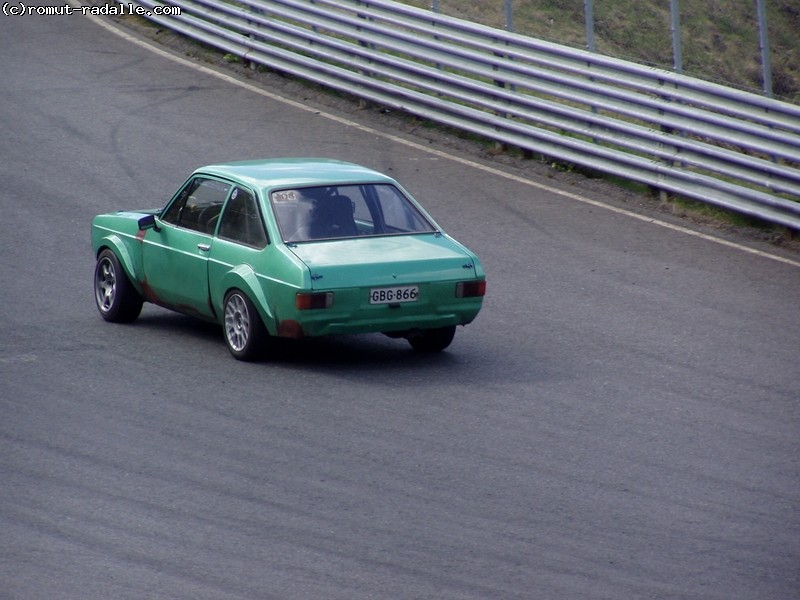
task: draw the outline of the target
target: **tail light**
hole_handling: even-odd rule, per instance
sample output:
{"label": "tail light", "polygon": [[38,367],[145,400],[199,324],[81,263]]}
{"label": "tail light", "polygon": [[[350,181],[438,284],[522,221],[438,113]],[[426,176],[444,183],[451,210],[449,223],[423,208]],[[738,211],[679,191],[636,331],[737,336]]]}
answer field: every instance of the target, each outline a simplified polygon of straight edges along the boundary
{"label": "tail light", "polygon": [[297,310],[325,309],[333,306],[333,292],[325,292],[323,293],[297,293],[295,302]]}
{"label": "tail light", "polygon": [[470,281],[457,283],[456,288],[456,297],[460,298],[481,297],[485,295],[486,291],[486,280],[481,280],[479,281]]}

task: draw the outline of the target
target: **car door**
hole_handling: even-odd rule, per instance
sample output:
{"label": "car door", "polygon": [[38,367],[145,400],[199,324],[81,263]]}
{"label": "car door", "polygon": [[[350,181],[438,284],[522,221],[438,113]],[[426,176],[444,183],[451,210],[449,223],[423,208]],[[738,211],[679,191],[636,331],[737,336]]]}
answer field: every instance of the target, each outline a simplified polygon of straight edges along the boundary
{"label": "car door", "polygon": [[144,291],[149,300],[185,313],[203,317],[213,318],[214,314],[209,302],[208,273],[208,258],[213,242],[213,236],[222,207],[232,187],[230,183],[206,176],[196,176],[189,180],[162,213],[158,221],[159,228],[148,232],[144,240],[142,251],[142,260],[145,277]]}

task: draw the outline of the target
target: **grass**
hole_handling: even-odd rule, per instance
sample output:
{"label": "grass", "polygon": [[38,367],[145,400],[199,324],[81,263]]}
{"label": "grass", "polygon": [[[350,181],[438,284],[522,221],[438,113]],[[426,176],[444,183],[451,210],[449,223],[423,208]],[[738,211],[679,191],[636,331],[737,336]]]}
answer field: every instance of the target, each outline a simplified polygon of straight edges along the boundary
{"label": "grass", "polygon": [[[688,75],[761,94],[763,87],[756,6],[755,1],[709,0],[680,0],[683,72]],[[602,54],[670,70],[673,66],[670,3],[665,0],[595,0],[594,5],[594,27],[596,50]],[[796,0],[766,0],[773,96],[784,101],[800,103],[800,2]],[[574,47],[586,48],[584,0],[512,0],[513,30],[518,33]],[[439,0],[439,10],[444,14],[499,28],[507,27],[503,0]],[[427,9],[431,7],[431,0],[400,0],[407,4]]]}

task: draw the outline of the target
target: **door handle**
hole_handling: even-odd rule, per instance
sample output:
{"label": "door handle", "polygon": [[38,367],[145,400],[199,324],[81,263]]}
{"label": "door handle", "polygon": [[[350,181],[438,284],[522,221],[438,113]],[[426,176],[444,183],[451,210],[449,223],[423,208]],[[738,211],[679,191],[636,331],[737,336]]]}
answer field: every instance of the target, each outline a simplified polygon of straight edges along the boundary
{"label": "door handle", "polygon": [[210,244],[201,243],[197,245],[198,249],[203,252],[206,252],[210,250],[211,246]]}

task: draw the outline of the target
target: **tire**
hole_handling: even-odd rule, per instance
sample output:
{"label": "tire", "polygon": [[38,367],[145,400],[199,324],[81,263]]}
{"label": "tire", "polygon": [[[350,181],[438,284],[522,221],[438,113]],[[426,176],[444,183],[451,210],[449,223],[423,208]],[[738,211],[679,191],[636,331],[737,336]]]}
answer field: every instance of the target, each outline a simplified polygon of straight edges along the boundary
{"label": "tire", "polygon": [[413,349],[420,352],[439,352],[447,348],[453,340],[456,330],[456,326],[449,326],[440,328],[423,330],[416,335],[409,337],[408,340]]}
{"label": "tire", "polygon": [[141,312],[143,301],[142,297],[134,287],[121,265],[115,253],[109,249],[104,249],[98,256],[94,276],[94,292],[96,304],[102,318],[106,321],[120,323],[129,323],[135,321]]}
{"label": "tire", "polygon": [[230,353],[238,360],[251,361],[263,356],[266,349],[266,343],[269,335],[258,312],[250,299],[240,290],[235,289],[228,292],[225,297],[223,307],[223,334]]}

